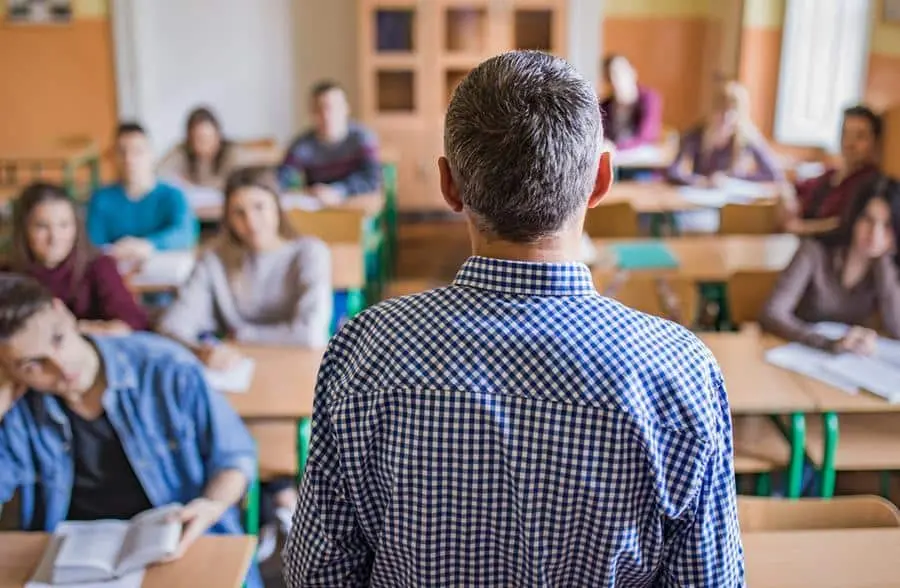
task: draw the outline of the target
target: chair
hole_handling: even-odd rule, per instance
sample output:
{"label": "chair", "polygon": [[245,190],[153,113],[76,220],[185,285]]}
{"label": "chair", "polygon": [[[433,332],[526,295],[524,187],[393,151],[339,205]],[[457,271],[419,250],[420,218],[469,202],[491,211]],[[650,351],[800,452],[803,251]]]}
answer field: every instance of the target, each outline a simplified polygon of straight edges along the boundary
{"label": "chair", "polygon": [[362,244],[365,236],[365,213],[360,210],[345,208],[328,208],[316,211],[310,211],[299,209],[290,209],[286,211],[287,220],[300,235],[317,237],[329,244],[340,243],[355,243]]}
{"label": "chair", "polygon": [[241,166],[256,166],[273,167],[280,164],[284,155],[275,138],[269,137],[264,137],[239,141],[235,142],[239,155],[238,160]]}
{"label": "chair", "polygon": [[780,274],[772,271],[748,271],[732,274],[727,283],[726,301],[730,319],[732,325],[740,325],[745,323],[757,321],[769,297]]}
{"label": "chair", "polygon": [[639,235],[638,215],[629,202],[622,202],[613,204],[599,206],[589,210],[586,217],[584,230],[591,238],[633,238]]}
{"label": "chair", "polygon": [[756,494],[769,495],[771,488],[771,472],[786,469],[790,461],[790,445],[770,418],[758,415],[734,416],[733,423],[734,457],[734,470],[737,475],[757,475]]}
{"label": "chair", "polygon": [[830,499],[808,498],[792,500],[772,498],[738,497],[738,511],[740,523],[743,532],[755,532],[873,528],[889,528],[900,527],[900,512],[891,502],[876,496],[849,496]]}
{"label": "chair", "polygon": [[780,233],[781,217],[780,203],[773,201],[748,204],[727,204],[720,210],[719,235],[760,235]]}
{"label": "chair", "polygon": [[696,283],[691,280],[677,276],[664,276],[648,274],[620,272],[612,276],[597,273],[595,275],[595,286],[603,295],[614,299],[636,310],[672,320],[690,328],[696,321],[699,299]]}

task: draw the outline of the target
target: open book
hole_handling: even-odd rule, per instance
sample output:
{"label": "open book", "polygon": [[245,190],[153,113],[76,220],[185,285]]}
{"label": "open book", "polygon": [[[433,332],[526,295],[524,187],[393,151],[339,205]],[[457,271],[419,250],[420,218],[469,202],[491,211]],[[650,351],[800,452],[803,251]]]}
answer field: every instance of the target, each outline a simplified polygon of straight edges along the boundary
{"label": "open book", "polygon": [[147,566],[160,561],[174,554],[181,538],[182,526],[180,521],[170,519],[182,506],[175,504],[143,512],[128,521],[105,520],[86,522],[64,522],[59,525],[42,560],[31,586],[47,585],[45,578],[38,578],[42,571],[50,569],[50,582],[52,586],[75,584],[103,584],[129,586],[133,578],[138,577]]}

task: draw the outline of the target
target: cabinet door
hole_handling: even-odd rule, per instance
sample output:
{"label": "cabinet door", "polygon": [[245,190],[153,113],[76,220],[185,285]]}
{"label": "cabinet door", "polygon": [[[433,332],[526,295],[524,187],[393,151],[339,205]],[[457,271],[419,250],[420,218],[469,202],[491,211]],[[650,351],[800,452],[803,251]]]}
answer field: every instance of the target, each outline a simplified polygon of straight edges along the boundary
{"label": "cabinet door", "polygon": [[437,171],[437,159],[441,154],[440,144],[434,139],[438,133],[434,131],[428,132],[417,129],[399,129],[391,125],[376,125],[375,129],[379,134],[383,150],[387,153],[391,153],[397,164],[398,195],[398,209],[405,212],[418,212],[437,211],[444,208],[439,189],[439,175]]}
{"label": "cabinet door", "polygon": [[503,37],[507,40],[506,50],[530,49],[543,51],[565,57],[566,50],[567,18],[567,2],[563,0],[504,0],[502,14]]}

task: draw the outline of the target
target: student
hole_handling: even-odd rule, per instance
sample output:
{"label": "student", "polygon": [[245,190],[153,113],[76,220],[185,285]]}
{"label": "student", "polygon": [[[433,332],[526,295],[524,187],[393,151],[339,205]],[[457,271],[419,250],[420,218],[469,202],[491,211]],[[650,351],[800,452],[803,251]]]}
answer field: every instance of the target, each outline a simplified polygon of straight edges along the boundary
{"label": "student", "polygon": [[185,141],[174,148],[159,165],[158,172],[162,177],[194,185],[222,190],[228,176],[235,167],[237,156],[237,146],[223,136],[220,123],[212,111],[201,106],[190,113],[187,120]]}
{"label": "student", "polygon": [[841,162],[838,168],[826,171],[822,176],[802,183],[797,186],[797,209],[793,211],[796,218],[790,224],[789,228],[803,226],[799,219],[807,221],[829,219],[836,221],[842,216],[845,209],[858,193],[878,182],[880,173],[878,163],[883,127],[882,118],[865,106],[860,105],[849,108],[844,111],[841,133]]}
{"label": "student", "polygon": [[602,121],[606,138],[622,151],[646,144],[655,144],[660,138],[662,123],[662,101],[658,93],[651,89],[638,84],[636,71],[625,56],[613,53],[603,61],[603,71],[605,84],[610,91],[608,96],[601,104]]}
{"label": "student", "polygon": [[[203,533],[242,534],[238,503],[256,472],[255,446],[247,430],[222,396],[209,389],[200,364],[179,346],[163,338],[146,333],[117,337],[84,338],[78,331],[75,318],[62,303],[31,278],[7,274],[0,278],[0,503],[8,502],[17,491],[20,498],[20,523],[23,530],[52,532],[62,520],[128,519],[148,509],[174,503],[184,504],[180,517],[185,525],[177,556],[181,556]],[[262,587],[255,565],[247,578],[249,586]]]}
{"label": "student", "polygon": [[174,187],[157,181],[153,168],[153,160],[149,140],[142,127],[134,123],[123,123],[118,128],[116,138],[116,152],[120,182],[97,190],[90,200],[87,216],[87,231],[92,244],[109,249],[109,253],[119,261],[143,261],[156,250],[190,249],[196,245],[198,234],[198,224],[182,192]]}
{"label": "student", "polygon": [[446,116],[446,156],[439,161],[442,194],[453,211],[465,213],[474,253],[449,287],[381,303],[351,320],[333,339],[321,365],[315,397],[311,445],[294,526],[284,552],[287,586],[708,586],[736,588],[745,584],[736,504],[729,409],[721,373],[710,353],[694,335],[674,323],[631,310],[597,294],[589,268],[576,262],[587,207],[597,205],[613,181],[609,153],[602,153],[602,128],[594,88],[565,61],[541,52],[504,53],[477,66],[457,87]]}
{"label": "student", "polygon": [[764,182],[781,181],[782,174],[773,155],[762,136],[751,121],[749,111],[749,97],[746,88],[733,81],[718,85],[712,114],[704,123],[682,135],[678,153],[667,173],[668,180],[677,184],[704,187],[715,187],[725,178],[734,178],[751,181]]}
{"label": "student", "polygon": [[[876,185],[871,186],[852,200],[839,228],[814,240],[804,241],[791,263],[780,277],[760,318],[761,327],[783,338],[803,343],[819,349],[867,353],[873,349],[876,333],[864,326],[875,316],[879,317],[883,328],[890,337],[900,340],[900,278],[898,272],[897,240],[900,235],[900,187],[894,180],[883,180]],[[846,337],[836,341],[814,332],[814,324],[823,320],[854,325]]]}
{"label": "student", "polygon": [[44,183],[35,183],[25,189],[15,203],[13,221],[11,261],[11,270],[34,277],[57,298],[63,301],[78,320],[81,332],[96,334],[126,334],[132,330],[145,330],[150,326],[146,313],[125,286],[114,259],[98,252],[88,243],[82,223],[71,200],[61,187]]}
{"label": "student", "polygon": [[381,166],[378,158],[376,138],[372,132],[349,120],[349,107],[344,90],[335,83],[326,81],[314,86],[311,99],[315,128],[298,137],[289,148],[279,174],[283,187],[296,186],[301,178],[307,190],[327,205],[339,204],[346,197],[378,190],[381,184]]}

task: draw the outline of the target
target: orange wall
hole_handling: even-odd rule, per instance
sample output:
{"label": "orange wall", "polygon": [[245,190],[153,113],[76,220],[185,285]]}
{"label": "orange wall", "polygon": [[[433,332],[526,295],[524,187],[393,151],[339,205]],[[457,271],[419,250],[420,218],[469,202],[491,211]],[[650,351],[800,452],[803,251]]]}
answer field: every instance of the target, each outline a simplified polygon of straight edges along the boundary
{"label": "orange wall", "polygon": [[95,138],[101,146],[106,146],[111,139],[116,119],[116,97],[111,29],[105,2],[89,2],[93,9],[80,13],[76,4],[75,20],[65,25],[12,25],[0,22],[0,72],[3,88],[0,92],[0,145],[11,146],[37,144],[72,135],[88,135]]}

